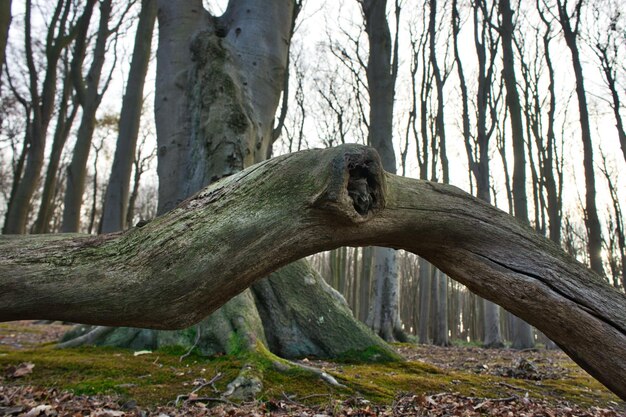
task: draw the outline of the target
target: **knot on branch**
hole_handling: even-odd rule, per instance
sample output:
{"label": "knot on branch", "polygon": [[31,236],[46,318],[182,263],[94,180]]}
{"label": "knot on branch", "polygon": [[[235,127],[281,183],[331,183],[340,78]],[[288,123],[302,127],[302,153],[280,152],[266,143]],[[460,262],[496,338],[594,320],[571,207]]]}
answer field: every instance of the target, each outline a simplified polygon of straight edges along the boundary
{"label": "knot on branch", "polygon": [[367,220],[384,208],[384,173],[378,153],[374,149],[358,145],[344,145],[331,150],[339,154],[333,158],[330,169],[331,173],[329,183],[325,190],[316,200],[315,205],[330,210],[352,222],[362,222]]}

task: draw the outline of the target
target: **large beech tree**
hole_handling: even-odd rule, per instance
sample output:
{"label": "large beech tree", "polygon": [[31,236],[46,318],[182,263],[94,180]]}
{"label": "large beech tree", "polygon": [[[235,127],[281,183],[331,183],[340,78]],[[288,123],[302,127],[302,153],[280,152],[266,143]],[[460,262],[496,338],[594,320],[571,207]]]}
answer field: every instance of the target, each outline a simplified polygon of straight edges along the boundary
{"label": "large beech tree", "polygon": [[[278,0],[262,3],[244,0],[231,0],[223,16],[214,16],[204,9],[201,1],[170,2],[158,1],[159,37],[155,107],[158,155],[159,191],[159,213],[165,213],[210,183],[232,175],[255,163],[266,159],[275,136],[274,119],[285,82],[291,33],[299,5],[291,0]],[[78,328],[69,336],[79,336],[68,344],[92,343],[145,349],[169,345],[195,346],[204,354],[264,351],[258,348],[261,343],[275,354],[285,357],[306,356],[333,357],[351,350],[360,351],[374,346],[381,355],[391,358],[397,356],[388,346],[354,318],[343,298],[302,260],[283,268],[239,295],[192,328],[181,331],[165,332],[126,327],[115,329],[94,328],[84,335]],[[245,392],[235,392],[239,396],[250,396],[260,389],[261,378],[245,369],[233,383],[247,388]],[[243,216],[238,222],[247,222]]]}
{"label": "large beech tree", "polygon": [[378,245],[405,249],[421,256],[481,296],[495,302],[537,327],[557,343],[571,358],[618,395],[626,400],[626,316],[626,296],[525,224],[498,209],[450,185],[400,177],[384,172],[376,152],[354,144],[323,150],[304,151],[271,159],[214,183],[146,225],[120,233],[97,236],[61,235],[3,236],[0,242],[0,320],[45,318],[116,326],[127,325],[167,329],[185,327],[197,322],[267,274],[306,255],[344,245]]}

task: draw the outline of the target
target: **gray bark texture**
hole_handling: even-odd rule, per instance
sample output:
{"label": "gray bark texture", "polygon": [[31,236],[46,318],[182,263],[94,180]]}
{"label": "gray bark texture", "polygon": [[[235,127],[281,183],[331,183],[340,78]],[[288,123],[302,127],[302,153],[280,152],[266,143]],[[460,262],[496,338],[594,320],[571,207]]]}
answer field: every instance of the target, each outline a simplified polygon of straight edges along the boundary
{"label": "gray bark texture", "polygon": [[[522,222],[452,186],[405,178],[385,173],[375,151],[355,144],[324,150],[305,151],[274,158],[219,181],[186,200],[175,209],[145,225],[125,232],[98,236],[60,235],[3,236],[0,240],[0,320],[49,319],[115,326],[125,325],[166,329],[181,328],[199,321],[259,279],[278,268],[310,254],[347,245],[393,246],[418,254],[480,296],[492,300],[537,327],[560,346],[577,363],[622,398],[626,398],[626,316],[626,296]],[[354,194],[354,184],[364,180],[368,183],[367,191]]]}
{"label": "gray bark texture", "polygon": [[136,149],[142,111],[144,85],[151,53],[151,46],[157,11],[156,0],[143,0],[136,34],[131,64],[120,116],[117,143],[109,180],[104,200],[101,231],[107,233],[122,230],[128,227],[126,223],[129,199],[131,172]]}
{"label": "gray bark texture", "polygon": [[433,344],[440,346],[449,346],[450,344],[448,334],[448,316],[447,312],[448,308],[448,303],[447,296],[448,298],[447,283],[448,279],[446,275],[437,269],[434,275],[433,283],[437,286],[437,292],[436,305],[437,319],[435,323],[435,329],[433,341]]}
{"label": "gray bark texture", "polygon": [[419,343],[424,344],[430,343],[429,333],[430,321],[431,299],[432,265],[424,259],[419,259],[419,291],[420,295],[419,304],[419,322],[418,339]]}

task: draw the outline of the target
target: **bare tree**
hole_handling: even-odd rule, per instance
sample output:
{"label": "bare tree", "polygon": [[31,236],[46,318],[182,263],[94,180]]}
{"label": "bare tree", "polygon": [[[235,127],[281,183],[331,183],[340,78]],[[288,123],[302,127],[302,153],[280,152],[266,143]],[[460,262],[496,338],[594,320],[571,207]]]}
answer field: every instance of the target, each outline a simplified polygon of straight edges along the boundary
{"label": "bare tree", "polygon": [[[370,109],[368,141],[381,155],[384,167],[391,172],[396,172],[396,160],[392,142],[393,128],[393,108],[398,67],[398,30],[400,14],[399,0],[395,2],[396,35],[393,41],[391,35],[387,18],[387,0],[360,0],[365,22],[365,29],[369,42],[369,52],[366,70]],[[399,290],[395,252],[387,248],[374,248],[374,295],[367,322],[370,327],[386,341],[405,340],[399,318]]]}
{"label": "bare tree", "polygon": [[91,145],[93,152],[92,171],[92,194],[91,198],[92,202],[89,214],[89,219],[86,233],[91,234],[99,228],[95,224],[99,209],[101,205],[98,196],[99,187],[98,174],[98,167],[99,157],[104,145],[104,138],[101,138],[100,143],[92,143]]}
{"label": "bare tree", "polygon": [[[619,63],[623,60],[624,52],[624,45],[623,36],[620,30],[624,23],[624,10],[620,9],[619,2],[614,2],[607,1],[593,5],[594,21],[598,22],[607,23],[597,28],[597,33],[592,36],[591,42],[595,53],[599,60],[605,83],[611,95],[610,105],[614,114],[617,132],[624,158],[626,162],[626,130],[621,113],[622,107],[618,85],[618,75]],[[608,16],[601,16],[604,14],[608,14]]]}
{"label": "bare tree", "polygon": [[[419,169],[419,175],[421,179],[428,179],[430,149],[429,145],[427,127],[428,99],[429,93],[432,89],[433,75],[431,66],[427,64],[429,55],[426,51],[430,34],[424,21],[422,25],[422,31],[418,36],[414,31],[412,25],[409,30],[411,49],[410,74],[411,86],[411,106],[408,116],[405,131],[405,152],[402,156],[404,161],[408,149],[409,137],[413,137],[417,148],[416,153]],[[417,333],[419,343],[425,344],[430,342],[429,329],[430,331],[431,303],[432,265],[422,258],[418,260],[418,292],[419,296],[418,303],[419,307],[417,314]],[[418,90],[418,69],[422,68]],[[426,12],[422,18],[426,20]]]}
{"label": "bare tree", "polygon": [[[563,158],[558,156],[555,131],[556,94],[555,89],[555,75],[550,46],[551,41],[554,36],[552,32],[552,22],[547,17],[538,0],[536,5],[539,15],[545,26],[545,31],[543,35],[543,48],[545,63],[548,73],[548,93],[549,91],[547,118],[547,127],[544,143],[542,135],[537,135],[536,139],[540,158],[540,169],[543,186],[547,195],[547,206],[549,221],[549,236],[555,243],[560,244],[561,240],[562,212]],[[542,115],[542,111],[536,111],[537,116]]]}
{"label": "bare tree", "polygon": [[[142,0],[135,38],[134,48],[119,120],[118,137],[110,176],[105,195],[101,231],[105,233],[122,230],[128,227],[129,198],[131,173],[136,150],[144,99],[143,94],[145,81],[151,54],[151,46],[157,10],[156,0]],[[135,164],[136,179],[134,187],[138,187],[137,168],[139,167]]]}
{"label": "bare tree", "polygon": [[556,0],[558,12],[558,19],[567,45],[570,51],[576,83],[576,93],[578,101],[579,115],[583,148],[583,163],[585,175],[585,222],[587,233],[587,248],[591,269],[600,275],[604,274],[602,262],[602,233],[596,205],[596,192],[591,131],[588,106],[584,82],[584,78],[578,43],[580,33],[581,15],[584,0],[575,0],[572,9],[568,0]]}
{"label": "bare tree", "polygon": [[79,107],[75,100],[71,98],[73,87],[72,75],[70,74],[68,58],[67,55],[64,60],[64,69],[63,86],[58,105],[56,125],[51,149],[42,192],[38,214],[32,230],[33,233],[48,233],[50,230],[50,222],[52,215],[53,208],[52,204],[56,193],[57,180],[62,153],[66,142],[70,134],[73,123]]}
{"label": "bare tree", "polygon": [[[133,224],[133,220],[135,216],[137,202],[142,176],[148,169],[152,161],[156,156],[156,150],[148,153],[146,150],[146,141],[148,134],[144,133],[141,140],[138,144],[133,163],[133,169],[134,173],[133,178],[133,184],[128,201],[125,224],[129,226]],[[141,220],[148,220],[155,216],[153,215],[147,216],[142,213]]]}
{"label": "bare tree", "polygon": [[[120,26],[124,17],[134,2],[126,4],[117,23],[110,27],[109,23],[113,12],[113,0],[104,0],[99,3],[100,11],[97,33],[90,68],[85,75],[83,71],[86,43],[77,43],[77,47],[74,52],[79,58],[73,61],[72,74],[78,101],[82,109],[81,120],[78,130],[75,145],[72,154],[72,159],[67,172],[67,184],[64,205],[62,232],[75,232],[79,230],[84,189],[85,185],[88,158],[96,122],[96,112],[111,81],[117,58],[114,52],[109,72],[101,86],[102,73],[105,66],[107,46],[111,35],[114,35],[114,43],[119,35]],[[87,37],[89,24],[85,24],[81,30],[78,40]]]}
{"label": "bare tree", "polygon": [[[439,155],[441,163],[442,177],[444,183],[449,183],[449,171],[447,154],[446,149],[446,135],[444,119],[444,95],[443,91],[445,82],[449,73],[444,64],[444,71],[441,70],[437,56],[437,31],[437,10],[438,8],[436,0],[429,0],[429,23],[428,27],[429,41],[429,63],[431,67],[435,83],[437,97],[435,119],[435,133],[432,140],[436,140],[439,148]],[[449,345],[448,334],[447,277],[440,271],[434,271],[434,281],[437,295],[434,299],[436,304],[436,309],[435,330],[433,342],[438,345],[443,346]]]}
{"label": "bare tree", "polygon": [[[494,8],[489,6],[483,1],[475,1],[472,6],[474,43],[478,62],[477,77],[477,88],[475,101],[475,133],[470,129],[469,98],[468,89],[462,62],[459,51],[460,16],[457,1],[452,2],[452,20],[454,55],[461,92],[462,108],[462,125],[463,135],[469,168],[476,182],[477,197],[487,202],[491,202],[490,186],[489,145],[497,123],[497,118],[492,116],[491,108],[497,106],[498,95],[494,95],[492,86],[495,82],[496,59],[499,46],[498,39],[498,34],[493,32],[491,24],[493,20]],[[500,327],[500,308],[495,304],[484,299],[483,303],[484,315],[484,345],[488,347],[501,347],[503,344]]]}
{"label": "bare tree", "polygon": [[[526,187],[526,157],[523,120],[522,115],[521,102],[517,87],[515,68],[515,57],[513,47],[513,36],[514,30],[513,13],[509,0],[498,0],[498,11],[500,18],[499,30],[502,47],[503,67],[502,71],[506,90],[506,102],[511,125],[514,158],[513,177],[513,201],[515,217],[519,218],[522,222],[529,223]],[[513,321],[513,347],[522,349],[534,346],[531,327],[514,316]]]}
{"label": "bare tree", "polygon": [[[621,278],[621,289],[626,288],[626,236],[623,212],[617,188],[613,178],[616,178],[616,175],[611,175],[607,163],[606,157],[602,154],[602,162],[601,171],[605,177],[611,198],[613,213],[612,212],[613,224],[609,224],[609,235],[613,238],[609,240],[610,247],[608,252],[610,257],[613,258],[613,262],[609,262],[611,267],[611,272],[613,276],[613,285],[618,288],[620,287],[619,282]],[[617,252],[617,256],[613,255]]]}
{"label": "bare tree", "polygon": [[[25,15],[25,50],[28,73],[28,87],[30,98],[30,105],[32,117],[25,142],[29,144],[22,176],[15,178],[15,186],[9,202],[4,226],[3,233],[13,234],[25,232],[31,201],[39,180],[44,161],[44,156],[47,132],[50,121],[55,108],[58,62],[64,49],[68,46],[76,35],[78,29],[89,13],[89,9],[87,5],[81,17],[72,26],[70,19],[73,8],[73,2],[69,0],[58,0],[49,22],[45,44],[45,72],[44,79],[40,86],[39,74],[33,49],[32,26],[32,0],[27,0]],[[88,4],[95,2],[95,0],[89,0]]]}

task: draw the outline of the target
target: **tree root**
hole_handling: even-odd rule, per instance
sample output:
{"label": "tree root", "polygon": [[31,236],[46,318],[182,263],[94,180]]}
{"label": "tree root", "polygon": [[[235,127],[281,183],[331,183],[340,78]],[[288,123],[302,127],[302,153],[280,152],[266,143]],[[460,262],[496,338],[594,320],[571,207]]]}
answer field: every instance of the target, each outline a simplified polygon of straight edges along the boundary
{"label": "tree root", "polygon": [[83,335],[66,341],[58,344],[54,347],[60,349],[64,348],[68,348],[94,344],[96,340],[107,335],[113,331],[116,327],[104,326],[96,326],[91,330]]}
{"label": "tree root", "polygon": [[339,388],[347,388],[346,386],[340,383],[331,375],[321,369],[316,368],[312,366],[309,366],[289,361],[290,365],[304,370],[313,373],[332,386]]}

